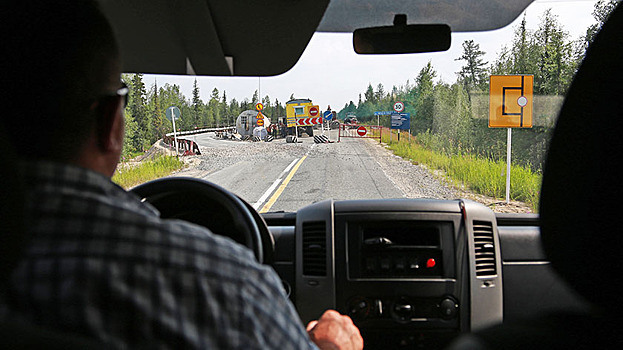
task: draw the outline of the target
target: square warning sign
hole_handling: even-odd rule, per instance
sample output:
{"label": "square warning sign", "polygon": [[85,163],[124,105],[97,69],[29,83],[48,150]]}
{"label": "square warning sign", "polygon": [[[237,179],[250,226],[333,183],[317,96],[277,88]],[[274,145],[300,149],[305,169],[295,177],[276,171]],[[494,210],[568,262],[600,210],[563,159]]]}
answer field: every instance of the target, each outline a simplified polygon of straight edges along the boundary
{"label": "square warning sign", "polygon": [[490,80],[489,122],[489,127],[520,128],[532,128],[533,95],[533,75],[491,75]]}

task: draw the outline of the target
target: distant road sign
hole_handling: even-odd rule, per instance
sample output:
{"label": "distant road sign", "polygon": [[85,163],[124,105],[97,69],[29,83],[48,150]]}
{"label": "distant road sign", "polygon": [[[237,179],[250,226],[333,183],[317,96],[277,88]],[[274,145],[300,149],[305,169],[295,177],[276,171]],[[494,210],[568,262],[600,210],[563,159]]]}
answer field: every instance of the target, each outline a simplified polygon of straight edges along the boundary
{"label": "distant road sign", "polygon": [[375,114],[373,115],[378,116],[390,115],[396,112],[393,111],[377,111],[373,113]]}
{"label": "distant road sign", "polygon": [[176,120],[180,119],[181,113],[181,112],[178,107],[174,106],[170,106],[172,107],[167,108],[165,112],[166,118],[171,121],[172,121],[173,116]]}
{"label": "distant road sign", "polygon": [[531,75],[492,75],[490,78],[489,120],[489,127],[520,128],[528,128],[532,127],[533,91],[533,83],[534,77]]}
{"label": "distant road sign", "polygon": [[404,103],[399,101],[398,101],[394,103],[393,107],[394,111],[399,112],[399,113],[404,111],[405,107]]}
{"label": "distant road sign", "polygon": [[263,110],[263,106],[264,107],[262,103],[256,103],[255,107],[257,111],[258,110],[259,111]]}
{"label": "distant road sign", "polygon": [[362,137],[366,135],[367,133],[367,129],[363,126],[361,126],[357,128],[357,134]]}
{"label": "distant road sign", "polygon": [[264,115],[260,112],[259,111],[256,117],[256,119],[263,119],[264,117]]}
{"label": "distant road sign", "polygon": [[318,106],[311,106],[309,110],[309,116],[311,117],[315,117],[319,114],[319,110]]}
{"label": "distant road sign", "polygon": [[328,110],[323,113],[323,118],[326,120],[331,120],[333,117],[332,111],[330,110]]}
{"label": "distant road sign", "polygon": [[395,113],[391,115],[391,129],[409,130],[410,128],[410,113]]}
{"label": "distant road sign", "polygon": [[263,126],[264,124],[264,119],[257,119],[257,122],[256,122],[258,126]]}

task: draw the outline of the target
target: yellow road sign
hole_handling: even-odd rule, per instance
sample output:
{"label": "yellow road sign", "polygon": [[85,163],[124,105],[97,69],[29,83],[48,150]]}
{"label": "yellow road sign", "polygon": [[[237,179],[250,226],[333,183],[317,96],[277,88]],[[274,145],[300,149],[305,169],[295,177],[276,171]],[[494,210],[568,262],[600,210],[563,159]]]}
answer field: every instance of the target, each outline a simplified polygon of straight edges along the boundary
{"label": "yellow road sign", "polygon": [[520,128],[532,128],[533,95],[533,81],[534,79],[532,75],[491,75],[490,80],[489,122],[489,127]]}
{"label": "yellow road sign", "polygon": [[256,117],[256,119],[263,119],[264,117],[264,115],[260,112],[259,111]]}

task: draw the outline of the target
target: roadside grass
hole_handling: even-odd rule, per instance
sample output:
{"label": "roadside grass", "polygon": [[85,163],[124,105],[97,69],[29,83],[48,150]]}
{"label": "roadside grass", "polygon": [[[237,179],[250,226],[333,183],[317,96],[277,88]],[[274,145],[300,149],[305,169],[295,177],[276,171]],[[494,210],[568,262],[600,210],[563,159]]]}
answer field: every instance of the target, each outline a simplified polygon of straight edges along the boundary
{"label": "roadside grass", "polygon": [[[422,163],[430,168],[442,170],[450,181],[458,188],[465,186],[475,193],[501,199],[506,197],[506,163],[502,161],[496,161],[468,154],[456,154],[450,155],[425,148],[416,142],[412,135],[412,142],[408,142],[408,136],[403,134],[400,142],[397,142],[395,134],[393,140],[389,143],[389,135],[384,135],[383,140],[395,154],[414,163]],[[523,167],[511,164],[511,180],[510,199],[527,203],[533,211],[537,213],[541,181],[541,175]]]}
{"label": "roadside grass", "polygon": [[124,162],[127,160],[130,160],[135,158],[144,154],[144,152],[140,151],[136,151],[134,152],[130,152],[122,154],[121,161]]}
{"label": "roadside grass", "polygon": [[184,164],[181,160],[174,156],[161,156],[157,158],[143,161],[134,167],[126,163],[120,163],[115,173],[112,178],[112,181],[125,189],[128,189],[132,187],[148,181],[170,175],[171,173],[184,167]]}

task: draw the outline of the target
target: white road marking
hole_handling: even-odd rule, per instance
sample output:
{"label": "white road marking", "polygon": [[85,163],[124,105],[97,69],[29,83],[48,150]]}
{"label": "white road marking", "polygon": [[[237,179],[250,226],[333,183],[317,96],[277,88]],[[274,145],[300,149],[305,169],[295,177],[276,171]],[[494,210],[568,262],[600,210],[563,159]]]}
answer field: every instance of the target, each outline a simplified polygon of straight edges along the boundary
{"label": "white road marking", "polygon": [[288,173],[300,158],[296,158],[287,166],[273,183],[261,197],[253,204],[253,208],[257,210],[266,200],[281,182],[283,180],[283,176]]}

